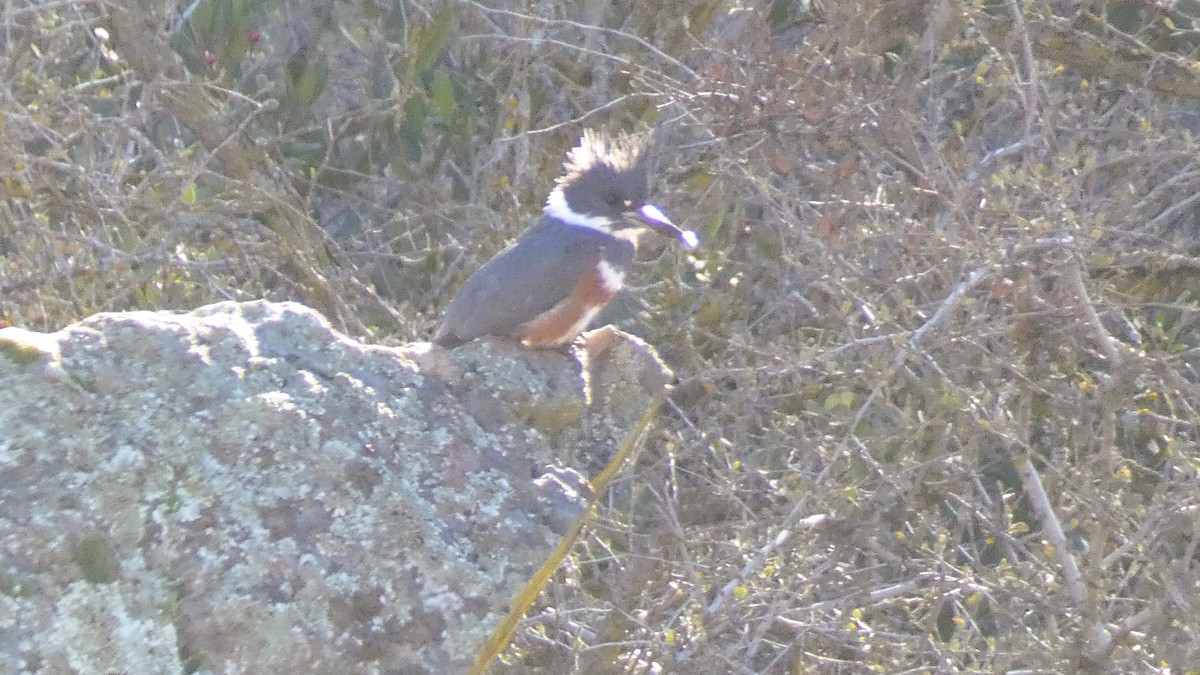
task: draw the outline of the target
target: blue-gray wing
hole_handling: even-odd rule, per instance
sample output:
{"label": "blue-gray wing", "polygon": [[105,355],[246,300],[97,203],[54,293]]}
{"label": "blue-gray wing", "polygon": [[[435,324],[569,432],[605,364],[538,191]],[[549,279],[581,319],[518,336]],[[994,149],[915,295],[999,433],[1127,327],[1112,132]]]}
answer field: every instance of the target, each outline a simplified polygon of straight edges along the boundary
{"label": "blue-gray wing", "polygon": [[547,311],[572,294],[581,275],[591,269],[603,258],[625,268],[633,258],[633,243],[599,231],[568,226],[543,218],[515,242],[471,276],[451,302],[432,341],[443,346],[454,346],[484,335],[512,336],[521,325]]}

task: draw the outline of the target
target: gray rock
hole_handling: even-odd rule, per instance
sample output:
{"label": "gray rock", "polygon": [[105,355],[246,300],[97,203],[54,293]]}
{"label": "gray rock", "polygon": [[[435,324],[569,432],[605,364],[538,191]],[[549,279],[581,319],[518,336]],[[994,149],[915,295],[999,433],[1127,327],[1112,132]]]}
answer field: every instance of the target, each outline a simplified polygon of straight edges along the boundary
{"label": "gray rock", "polygon": [[296,303],[220,303],[185,314],[142,312],[97,315],[51,335],[0,329],[0,658],[8,672],[89,673],[372,673],[458,672],[465,669],[529,576],[541,565],[585,505],[587,476],[603,463],[665,389],[669,375],[650,348],[626,335],[605,330],[595,348],[567,354],[527,351],[503,342],[482,340],[448,352],[420,345],[394,349],[365,345],[332,330],[320,315]]}

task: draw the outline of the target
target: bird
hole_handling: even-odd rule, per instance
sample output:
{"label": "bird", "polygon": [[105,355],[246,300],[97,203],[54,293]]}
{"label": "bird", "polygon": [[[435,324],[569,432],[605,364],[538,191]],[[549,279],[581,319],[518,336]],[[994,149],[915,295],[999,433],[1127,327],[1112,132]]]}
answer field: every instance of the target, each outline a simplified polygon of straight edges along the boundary
{"label": "bird", "polygon": [[430,341],[448,349],[487,335],[512,339],[531,349],[556,349],[571,343],[624,286],[625,277],[633,261],[639,235],[647,229],[676,239],[689,250],[699,247],[698,235],[675,225],[658,206],[648,201],[644,141],[632,136],[613,137],[591,129],[584,131],[578,145],[568,152],[563,169],[547,199],[542,214],[518,239],[479,268],[454,295]]}

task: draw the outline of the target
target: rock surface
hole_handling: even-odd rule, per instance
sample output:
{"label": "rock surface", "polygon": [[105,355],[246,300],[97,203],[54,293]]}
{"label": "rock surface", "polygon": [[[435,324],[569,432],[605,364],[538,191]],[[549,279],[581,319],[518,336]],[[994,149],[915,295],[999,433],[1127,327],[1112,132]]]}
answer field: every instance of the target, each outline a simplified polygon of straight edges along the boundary
{"label": "rock surface", "polygon": [[481,340],[448,353],[425,345],[394,349],[364,345],[333,331],[317,313],[295,303],[220,303],[185,314],[141,312],[97,315],[51,335],[0,329],[0,658],[8,672],[87,673],[384,673],[461,672],[508,608],[509,602],[583,509],[577,466],[593,472],[665,389],[669,374],[648,347],[627,335],[605,331],[599,356],[526,351],[504,342]]}

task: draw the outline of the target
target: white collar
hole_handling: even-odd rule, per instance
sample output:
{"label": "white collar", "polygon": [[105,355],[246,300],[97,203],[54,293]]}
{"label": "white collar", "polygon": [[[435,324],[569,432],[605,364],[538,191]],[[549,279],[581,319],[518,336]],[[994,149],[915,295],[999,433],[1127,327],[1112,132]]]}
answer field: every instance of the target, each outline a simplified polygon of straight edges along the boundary
{"label": "white collar", "polygon": [[544,208],[545,214],[569,225],[595,230],[608,234],[612,233],[612,219],[604,216],[591,216],[573,211],[567,203],[561,188],[555,188],[550,194]]}

